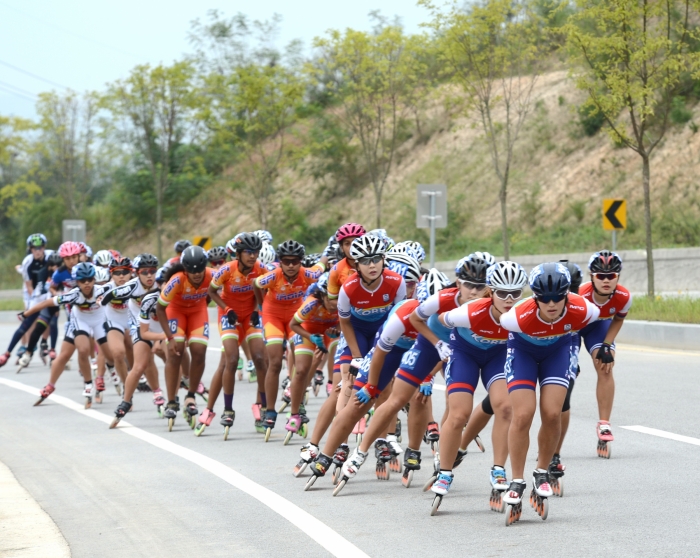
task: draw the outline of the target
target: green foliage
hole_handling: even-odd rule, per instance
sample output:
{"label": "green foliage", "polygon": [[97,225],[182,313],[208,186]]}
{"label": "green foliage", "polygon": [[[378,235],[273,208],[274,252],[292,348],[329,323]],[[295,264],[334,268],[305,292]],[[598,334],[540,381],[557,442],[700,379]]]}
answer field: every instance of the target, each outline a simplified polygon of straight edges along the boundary
{"label": "green foliage", "polygon": [[676,124],[685,124],[691,120],[693,115],[691,111],[687,108],[685,98],[682,96],[675,96],[672,101],[670,113],[671,121]]}
{"label": "green foliage", "polygon": [[316,250],[320,251],[326,244],[330,236],[336,232],[338,220],[329,219],[321,225],[311,226],[307,218],[307,212],[301,210],[291,198],[285,198],[281,201],[279,215],[271,223],[270,230],[274,237],[281,242],[287,239],[293,239],[305,245],[307,253],[311,253]]}
{"label": "green foliage", "polygon": [[700,323],[700,299],[687,296],[671,296],[665,297],[657,296],[653,297],[645,296],[636,296],[629,315],[630,319],[652,321],[658,321],[695,324]]}
{"label": "green foliage", "polygon": [[578,108],[578,120],[584,134],[589,137],[593,137],[598,133],[605,123],[605,117],[604,113],[596,108],[597,107],[586,104]]}

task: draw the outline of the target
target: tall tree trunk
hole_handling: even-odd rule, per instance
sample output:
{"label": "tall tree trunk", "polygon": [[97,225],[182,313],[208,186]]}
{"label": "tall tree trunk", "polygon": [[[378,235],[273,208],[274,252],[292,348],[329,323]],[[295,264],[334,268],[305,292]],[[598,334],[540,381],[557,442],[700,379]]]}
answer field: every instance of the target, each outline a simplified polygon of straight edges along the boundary
{"label": "tall tree trunk", "polygon": [[156,198],[157,202],[156,215],[157,243],[157,254],[160,263],[164,264],[162,248],[162,216],[163,194],[163,186],[159,179],[156,183]]}
{"label": "tall tree trunk", "polygon": [[381,194],[379,190],[375,187],[376,209],[376,228],[381,228]]}
{"label": "tall tree trunk", "polygon": [[650,166],[649,155],[642,155],[643,163],[643,179],[644,201],[645,233],[647,260],[648,288],[648,296],[653,297],[655,293],[654,270],[652,232],[651,208],[650,191]]}
{"label": "tall tree trunk", "polygon": [[501,209],[502,237],[504,252],[504,259],[509,261],[509,242],[507,216],[507,177],[503,177],[501,181],[501,186],[499,194],[499,197]]}

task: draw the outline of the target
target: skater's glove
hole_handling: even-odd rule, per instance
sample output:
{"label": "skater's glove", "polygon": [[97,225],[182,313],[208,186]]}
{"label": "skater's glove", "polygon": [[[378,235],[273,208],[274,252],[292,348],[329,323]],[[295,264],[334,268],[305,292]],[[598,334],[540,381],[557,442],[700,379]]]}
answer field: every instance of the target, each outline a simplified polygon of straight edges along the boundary
{"label": "skater's glove", "polygon": [[351,360],[350,367],[350,373],[352,376],[356,376],[358,372],[362,365],[362,363],[364,359],[362,358],[354,358]]}
{"label": "skater's glove", "polygon": [[22,311],[17,314],[17,316],[20,322],[23,322],[26,318],[24,312]]}
{"label": "skater's glove", "polygon": [[326,330],[325,334],[330,338],[338,338],[339,336],[339,330],[336,328],[330,328]]}
{"label": "skater's glove", "polygon": [[604,342],[598,351],[596,356],[596,360],[598,360],[605,364],[614,363],[614,356],[612,352],[612,348],[610,344]]}
{"label": "skater's glove", "polygon": [[432,381],[428,381],[430,382],[425,382],[420,384],[419,391],[421,395],[428,397],[432,395],[433,383]]}
{"label": "skater's glove", "polygon": [[328,352],[323,341],[323,336],[319,334],[313,334],[310,336],[311,340],[318,348],[320,350],[324,353]]}
{"label": "skater's glove", "polygon": [[435,347],[441,360],[444,361],[449,359],[452,355],[452,350],[449,345],[449,344],[441,340],[437,340],[439,341],[435,345]]}
{"label": "skater's glove", "polygon": [[255,328],[259,328],[261,327],[260,320],[260,316],[258,311],[254,311],[251,315],[250,321],[251,325]]}
{"label": "skater's glove", "polygon": [[238,321],[238,317],[235,311],[227,307],[226,316],[230,327],[234,327]]}
{"label": "skater's glove", "polygon": [[366,404],[378,396],[378,387],[367,384],[356,393],[356,397],[362,404]]}

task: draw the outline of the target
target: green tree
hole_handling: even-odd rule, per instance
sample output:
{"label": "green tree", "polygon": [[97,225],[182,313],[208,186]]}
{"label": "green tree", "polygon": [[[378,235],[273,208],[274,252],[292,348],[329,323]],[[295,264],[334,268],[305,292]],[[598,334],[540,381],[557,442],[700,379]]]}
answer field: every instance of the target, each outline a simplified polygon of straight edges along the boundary
{"label": "green tree", "polygon": [[429,0],[419,0],[432,11],[433,19],[430,25],[436,33],[439,56],[444,63],[444,71],[463,89],[464,97],[458,100],[469,113],[476,111],[490,152],[492,164],[499,183],[502,238],[505,259],[509,258],[510,246],[508,230],[507,205],[508,187],[513,164],[514,148],[533,105],[533,89],[541,71],[540,62],[544,54],[540,45],[541,29],[536,15],[530,12],[526,3],[508,0],[484,0],[464,10],[462,2],[452,1],[446,10],[439,9]]}
{"label": "green tree", "polygon": [[643,0],[578,0],[578,10],[571,18],[566,28],[569,48],[572,55],[572,73],[578,87],[588,93],[586,105],[604,116],[614,141],[627,147],[639,155],[642,162],[642,186],[644,198],[645,232],[649,296],[655,292],[650,188],[651,182],[651,155],[663,138],[668,127],[674,98],[684,76],[697,73],[700,66],[699,54],[690,47],[700,39],[696,22],[700,5],[695,0],[669,0],[662,2]]}
{"label": "green tree", "polygon": [[188,159],[176,156],[177,150],[187,141],[195,136],[198,122],[195,117],[195,112],[201,105],[201,96],[194,83],[194,68],[190,62],[177,62],[170,66],[157,66],[141,65],[133,69],[129,77],[109,85],[107,93],[103,98],[103,105],[114,115],[116,128],[120,136],[135,153],[141,156],[150,171],[156,205],[156,227],[158,256],[162,259],[163,216],[165,196],[172,183],[173,176],[183,169]]}

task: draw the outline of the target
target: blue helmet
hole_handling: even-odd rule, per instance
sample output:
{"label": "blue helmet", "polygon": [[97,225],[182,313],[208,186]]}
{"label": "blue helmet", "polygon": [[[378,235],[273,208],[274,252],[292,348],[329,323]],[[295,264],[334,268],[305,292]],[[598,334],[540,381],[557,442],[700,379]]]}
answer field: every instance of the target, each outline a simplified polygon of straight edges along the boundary
{"label": "blue helmet", "polygon": [[165,278],[165,274],[167,273],[167,268],[165,267],[160,267],[157,271],[156,273],[155,280],[157,283],[163,283]]}
{"label": "blue helmet", "polygon": [[87,262],[83,262],[74,266],[71,271],[71,275],[73,279],[77,280],[90,279],[95,277],[96,271],[94,264]]}
{"label": "blue helmet", "polygon": [[561,263],[550,262],[538,265],[531,271],[529,279],[529,284],[532,291],[537,297],[563,297],[568,293],[571,285],[571,276],[566,266]]}

